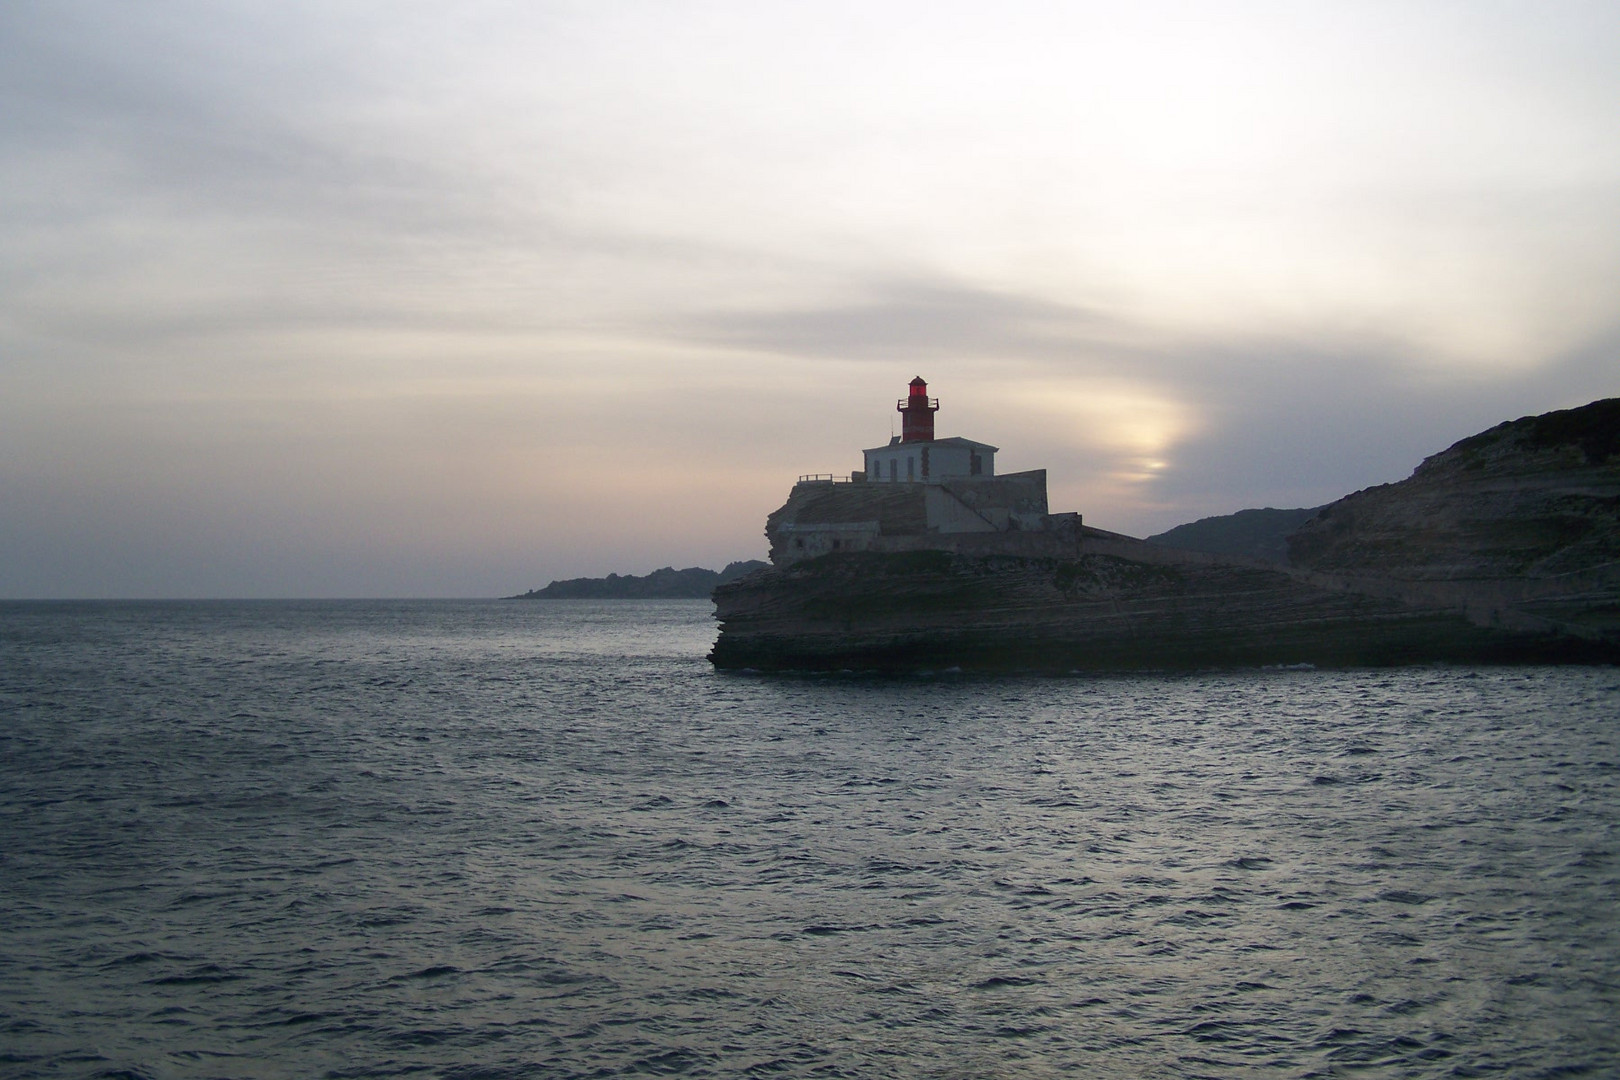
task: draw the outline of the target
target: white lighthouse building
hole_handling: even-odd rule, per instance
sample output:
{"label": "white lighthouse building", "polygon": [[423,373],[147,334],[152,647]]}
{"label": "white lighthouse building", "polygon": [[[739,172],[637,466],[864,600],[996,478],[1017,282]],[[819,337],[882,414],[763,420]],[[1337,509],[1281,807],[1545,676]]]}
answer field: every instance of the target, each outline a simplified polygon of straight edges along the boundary
{"label": "white lighthouse building", "polygon": [[772,560],[780,565],[835,552],[947,550],[984,554],[1071,555],[1081,533],[1080,515],[1048,513],[1045,469],[1000,475],[995,473],[995,446],[960,437],[935,439],[934,420],[939,400],[928,397],[926,381],[917,376],[896,406],[903,418],[902,432],[886,445],[863,450],[865,469],[843,478],[824,473],[801,476],[786,504],[767,519]]}

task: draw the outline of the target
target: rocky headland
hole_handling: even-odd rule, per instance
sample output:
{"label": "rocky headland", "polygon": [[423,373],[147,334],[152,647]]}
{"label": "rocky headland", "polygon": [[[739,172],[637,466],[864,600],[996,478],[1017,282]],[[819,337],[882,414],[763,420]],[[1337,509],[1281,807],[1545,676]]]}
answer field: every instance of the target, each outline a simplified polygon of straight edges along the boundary
{"label": "rocky headland", "polygon": [[730,562],[721,572],[696,566],[679,570],[670,567],[661,568],[646,575],[622,575],[611,573],[605,577],[554,580],[543,588],[531,590],[508,599],[699,599],[709,597],[717,586],[769,565],[759,560]]}
{"label": "rocky headland", "polygon": [[[1406,481],[1363,490],[1318,510],[1286,538],[1285,559],[1247,557],[1164,546],[1070,523],[1041,533],[975,534],[908,550],[831,550],[750,573],[714,591],[721,631],[710,658],[718,668],[772,670],[1163,670],[1275,665],[1359,666],[1431,662],[1620,662],[1620,398],[1498,425],[1427,459]],[[774,557],[797,539],[786,506],[768,531]],[[824,491],[795,495],[801,501],[835,497]]]}

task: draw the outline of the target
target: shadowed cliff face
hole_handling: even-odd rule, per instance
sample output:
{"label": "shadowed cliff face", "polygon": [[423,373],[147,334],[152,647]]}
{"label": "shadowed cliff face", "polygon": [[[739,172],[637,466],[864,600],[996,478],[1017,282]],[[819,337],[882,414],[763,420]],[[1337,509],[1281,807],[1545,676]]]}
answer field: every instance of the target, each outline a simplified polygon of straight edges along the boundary
{"label": "shadowed cliff face", "polygon": [[1291,565],[1356,582],[1377,581],[1433,596],[1449,595],[1476,614],[1494,611],[1499,621],[1547,625],[1575,635],[1620,640],[1620,399],[1607,399],[1579,408],[1508,422],[1464,440],[1426,460],[1408,480],[1355,493],[1325,508],[1289,538]]}
{"label": "shadowed cliff face", "polygon": [[1620,399],[1608,399],[1581,408],[1508,422],[1464,440],[1426,460],[1407,481],[1360,491],[1322,509],[1288,539],[1291,564],[1334,573],[1373,573],[1411,580],[1551,579],[1566,574],[1597,569],[1620,560]]}
{"label": "shadowed cliff face", "polygon": [[[769,568],[715,590],[721,633],[710,658],[720,668],[901,671],[925,669],[1072,671],[1215,668],[1264,665],[1377,666],[1426,661],[1477,662],[1604,660],[1620,656],[1619,650],[1546,632],[1479,626],[1453,605],[1326,587],[1278,568],[1230,563],[1208,556],[1204,562],[1155,562],[1149,545],[1140,544],[1143,561],[1104,552],[1067,560],[964,556],[931,552],[829,556],[785,568]],[[1129,542],[1113,540],[1109,551],[1129,550]]]}
{"label": "shadowed cliff face", "polygon": [[1432,662],[1620,662],[1620,401],[1602,401],[1581,409],[1504,423],[1428,459],[1408,481],[1356,493],[1324,509],[1290,538],[1290,567],[1169,548],[1086,529],[1072,556],[1040,558],[934,552],[838,554],[760,571],[715,590],[721,633],[710,659],[721,668],[1047,670],[1179,669],[1303,663],[1344,666]]}

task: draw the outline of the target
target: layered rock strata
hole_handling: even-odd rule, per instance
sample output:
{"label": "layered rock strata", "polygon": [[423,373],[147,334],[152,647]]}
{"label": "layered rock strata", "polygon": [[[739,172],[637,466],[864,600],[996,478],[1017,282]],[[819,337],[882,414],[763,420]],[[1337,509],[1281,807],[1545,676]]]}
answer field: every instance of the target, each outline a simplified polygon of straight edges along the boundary
{"label": "layered rock strata", "polygon": [[1620,400],[1503,424],[1427,460],[1410,480],[1361,492],[1328,506],[1290,539],[1290,566],[1170,549],[1089,528],[1042,537],[1042,550],[994,550],[994,533],[975,551],[952,539],[949,550],[836,552],[762,570],[715,590],[721,632],[710,659],[720,668],[896,670],[1093,670],[1188,669],[1283,664],[1346,666],[1433,662],[1618,662],[1620,650]]}
{"label": "layered rock strata", "polygon": [[1613,641],[1620,636],[1620,399],[1607,399],[1581,407],[1503,423],[1425,460],[1408,480],[1360,491],[1324,508],[1288,539],[1290,565],[1333,577],[1341,587],[1455,605],[1483,623]]}

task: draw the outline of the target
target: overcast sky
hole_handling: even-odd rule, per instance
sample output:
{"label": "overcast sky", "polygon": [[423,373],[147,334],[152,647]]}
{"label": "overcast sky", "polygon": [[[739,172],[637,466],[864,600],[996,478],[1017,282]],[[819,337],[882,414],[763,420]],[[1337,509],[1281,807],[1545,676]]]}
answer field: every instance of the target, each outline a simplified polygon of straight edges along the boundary
{"label": "overcast sky", "polygon": [[848,472],[890,435],[895,400],[919,373],[942,400],[938,430],[999,445],[998,469],[1048,468],[1052,507],[1137,536],[1244,506],[1309,506],[1407,475],[1422,457],[1491,424],[1620,392],[1620,3],[1125,3],[773,2],[8,2],[0,15],[0,597],[497,596],[562,578],[762,557],[764,520],[801,472]]}

